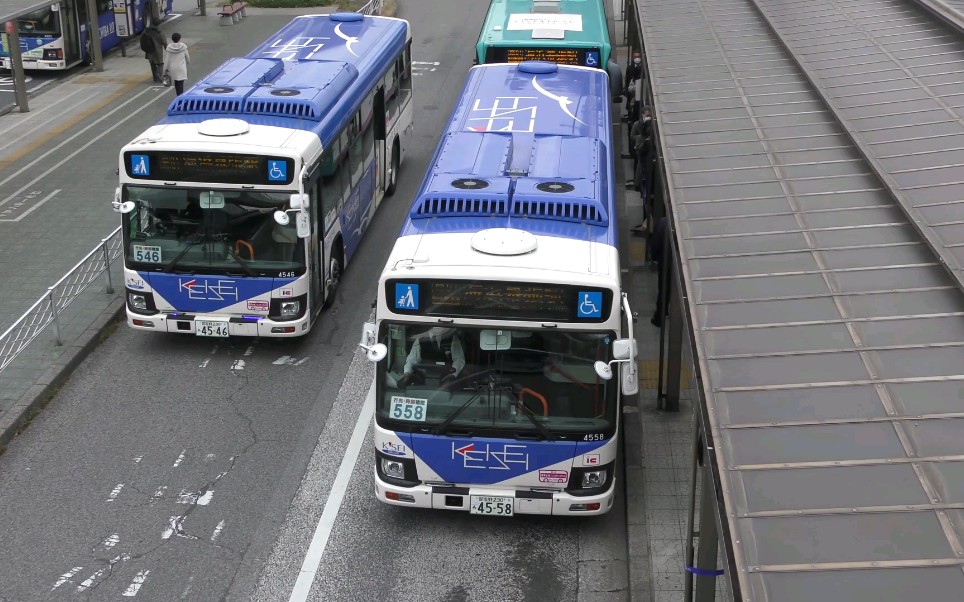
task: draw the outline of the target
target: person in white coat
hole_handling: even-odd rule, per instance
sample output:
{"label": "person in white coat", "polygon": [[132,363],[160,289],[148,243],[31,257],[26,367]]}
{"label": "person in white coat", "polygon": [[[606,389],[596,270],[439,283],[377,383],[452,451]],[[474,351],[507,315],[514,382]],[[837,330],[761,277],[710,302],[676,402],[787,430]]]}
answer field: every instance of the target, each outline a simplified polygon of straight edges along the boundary
{"label": "person in white coat", "polygon": [[174,33],[171,37],[171,43],[166,46],[165,51],[164,62],[166,70],[175,86],[176,95],[182,95],[184,88],[184,84],[187,78],[187,66],[190,62],[190,57],[186,45],[180,41],[182,36],[178,33]]}

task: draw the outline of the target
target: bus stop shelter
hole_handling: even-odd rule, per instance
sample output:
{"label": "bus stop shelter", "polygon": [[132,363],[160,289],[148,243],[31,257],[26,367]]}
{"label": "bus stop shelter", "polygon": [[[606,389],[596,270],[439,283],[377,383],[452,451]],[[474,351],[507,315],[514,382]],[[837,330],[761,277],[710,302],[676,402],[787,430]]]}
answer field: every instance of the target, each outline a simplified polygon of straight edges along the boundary
{"label": "bus stop shelter", "polygon": [[[0,34],[5,37],[5,46],[10,50],[11,68],[13,75],[16,102],[21,112],[29,111],[27,101],[26,86],[23,67],[18,29],[15,25],[15,20],[34,11],[57,3],[56,0],[0,0],[0,24],[5,24]],[[93,36],[91,47],[93,51],[93,62],[94,70],[98,71],[102,70],[102,62],[101,49],[99,41],[99,29],[88,24],[87,29],[89,35]],[[97,15],[95,0],[86,0],[89,15]]]}

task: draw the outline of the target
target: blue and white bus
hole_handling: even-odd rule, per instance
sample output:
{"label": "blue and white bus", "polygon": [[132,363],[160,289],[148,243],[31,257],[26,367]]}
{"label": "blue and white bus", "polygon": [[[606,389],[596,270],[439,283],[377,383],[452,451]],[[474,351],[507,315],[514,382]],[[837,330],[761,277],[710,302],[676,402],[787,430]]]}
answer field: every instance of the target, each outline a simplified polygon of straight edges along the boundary
{"label": "blue and white bus", "polygon": [[607,513],[614,500],[621,395],[636,392],[636,353],[627,298],[620,285],[609,96],[606,72],[596,69],[542,62],[474,66],[379,281],[375,321],[364,325],[361,345],[377,366],[374,380],[376,481],[377,498],[391,504],[506,516],[517,514],[587,515]]}
{"label": "blue and white bus", "polygon": [[[86,0],[61,0],[16,19],[24,68],[28,70],[64,70],[81,63],[89,63],[92,59],[88,29],[88,9]],[[97,22],[100,31],[101,49],[105,52],[119,45],[123,39],[129,38],[141,32],[148,26],[159,22],[171,13],[173,0],[96,0]],[[0,68],[11,69],[9,41],[4,32],[0,37]]]}
{"label": "blue and white bus", "polygon": [[165,118],[124,147],[120,154],[120,183],[113,205],[123,216],[128,325],[138,329],[210,336],[298,336],[307,332],[321,308],[331,302],[340,278],[383,197],[396,191],[397,173],[413,131],[410,24],[401,19],[340,13],[298,17],[244,57],[230,59],[172,102]]}

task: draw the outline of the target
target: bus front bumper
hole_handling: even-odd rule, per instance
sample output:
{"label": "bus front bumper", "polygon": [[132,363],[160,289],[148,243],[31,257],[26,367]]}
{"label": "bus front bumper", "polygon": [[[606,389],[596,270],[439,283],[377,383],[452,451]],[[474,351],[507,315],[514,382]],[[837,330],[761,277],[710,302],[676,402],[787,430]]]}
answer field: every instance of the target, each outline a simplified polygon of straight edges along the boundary
{"label": "bus front bumper", "polygon": [[557,492],[535,492],[508,488],[486,487],[442,487],[422,484],[411,487],[396,486],[382,480],[375,470],[376,497],[382,502],[393,505],[445,510],[470,511],[471,496],[506,497],[513,497],[513,514],[522,514],[582,516],[606,514],[613,506],[615,490],[615,477],[611,482],[608,490],[601,494],[593,496],[574,496],[563,491]]}
{"label": "bus front bumper", "polygon": [[[126,308],[128,326],[134,329],[157,332],[166,332],[211,337],[239,336],[244,337],[296,337],[308,333],[310,323],[308,312],[301,318],[289,321],[277,321],[266,318],[251,319],[222,316],[197,316],[164,314],[144,315],[133,312]],[[204,334],[198,332],[198,323],[217,322],[227,325],[227,335],[222,329],[208,330],[219,334]]]}

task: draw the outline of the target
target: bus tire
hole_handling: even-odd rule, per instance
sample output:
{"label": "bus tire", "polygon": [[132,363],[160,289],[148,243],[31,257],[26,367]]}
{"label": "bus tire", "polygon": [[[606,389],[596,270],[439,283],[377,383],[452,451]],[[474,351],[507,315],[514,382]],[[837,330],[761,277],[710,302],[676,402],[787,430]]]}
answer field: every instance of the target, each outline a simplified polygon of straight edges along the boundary
{"label": "bus tire", "polygon": [[344,268],[344,250],[340,237],[334,244],[331,258],[329,264],[325,285],[325,297],[322,308],[327,308],[331,306]]}
{"label": "bus tire", "polygon": [[399,142],[397,137],[393,142],[390,167],[387,179],[388,180],[385,192],[385,196],[391,196],[396,192],[400,159]]}

